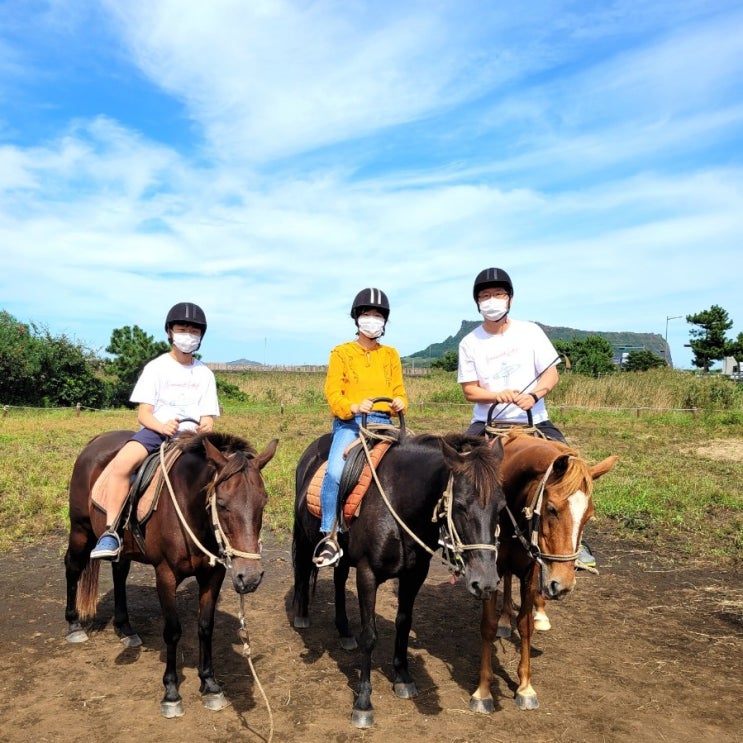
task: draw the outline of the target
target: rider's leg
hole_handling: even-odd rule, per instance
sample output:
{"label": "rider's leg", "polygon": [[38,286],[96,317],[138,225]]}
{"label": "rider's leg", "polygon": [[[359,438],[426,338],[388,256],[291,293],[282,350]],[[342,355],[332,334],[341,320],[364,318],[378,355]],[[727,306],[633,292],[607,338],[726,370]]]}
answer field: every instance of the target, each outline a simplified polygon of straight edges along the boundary
{"label": "rider's leg", "polygon": [[148,453],[147,449],[138,441],[129,440],[111,461],[102,474],[103,481],[101,486],[105,493],[104,498],[107,517],[107,526],[90,556],[94,559],[100,557],[117,557],[120,550],[121,540],[116,531],[118,524],[130,487],[130,475],[142,464]]}
{"label": "rider's leg", "polygon": [[328,457],[328,463],[326,473],[323,480],[320,497],[322,514],[320,530],[325,534],[331,533],[336,519],[339,483],[345,462],[344,453],[347,448],[358,436],[358,424],[355,419],[346,421],[335,419],[333,425],[333,437]]}

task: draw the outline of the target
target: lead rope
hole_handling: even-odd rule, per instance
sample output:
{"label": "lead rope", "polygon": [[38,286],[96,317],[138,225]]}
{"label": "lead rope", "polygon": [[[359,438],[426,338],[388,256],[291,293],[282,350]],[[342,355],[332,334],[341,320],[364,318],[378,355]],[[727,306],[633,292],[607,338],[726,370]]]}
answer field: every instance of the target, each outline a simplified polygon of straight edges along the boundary
{"label": "lead rope", "polygon": [[211,552],[200,542],[187,523],[179,506],[165,465],[164,448],[165,450],[165,441],[160,448],[160,462],[164,479],[166,484],[175,510],[179,520],[187,533],[196,545],[209,559],[209,564],[212,568],[218,562],[224,564],[222,560]]}
{"label": "lead rope", "polygon": [[245,620],[244,605],[245,595],[241,593],[240,598],[239,620],[240,624],[238,635],[243,643],[243,656],[246,657],[251,673],[265,703],[269,719],[269,733],[267,741],[271,743],[274,731],[274,724],[272,710],[267,696],[255,670],[252,660],[249,636]]}

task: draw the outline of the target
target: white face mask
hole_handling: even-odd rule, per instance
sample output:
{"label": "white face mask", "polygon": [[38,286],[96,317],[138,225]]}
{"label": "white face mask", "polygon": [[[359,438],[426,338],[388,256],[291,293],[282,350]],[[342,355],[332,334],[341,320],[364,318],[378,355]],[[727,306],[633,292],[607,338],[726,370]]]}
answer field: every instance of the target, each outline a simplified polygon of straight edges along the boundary
{"label": "white face mask", "polygon": [[201,336],[193,333],[172,333],[172,342],[175,347],[183,353],[188,354],[192,353],[199,348],[201,341]]}
{"label": "white face mask", "polygon": [[508,299],[504,299],[492,297],[483,301],[478,304],[479,310],[485,319],[492,321],[499,321],[508,311]]}
{"label": "white face mask", "polygon": [[357,320],[359,329],[362,334],[371,339],[375,339],[382,335],[384,330],[385,322],[383,318],[372,315],[362,315]]}

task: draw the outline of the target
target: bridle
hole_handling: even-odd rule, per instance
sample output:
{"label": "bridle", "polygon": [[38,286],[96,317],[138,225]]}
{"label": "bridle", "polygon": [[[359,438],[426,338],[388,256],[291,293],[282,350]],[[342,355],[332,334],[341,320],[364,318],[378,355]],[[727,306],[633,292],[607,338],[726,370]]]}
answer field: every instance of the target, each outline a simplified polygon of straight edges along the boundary
{"label": "bridle", "polygon": [[[448,477],[447,485],[435,507],[431,519],[433,523],[443,521],[444,539],[441,560],[452,575],[460,575],[464,569],[463,552],[473,550],[494,550],[497,555],[498,546],[499,524],[496,528],[494,544],[475,543],[469,544],[462,541],[457,531],[452,517],[454,474],[451,470]],[[367,442],[367,438],[382,438],[375,429],[368,429],[361,425],[360,430],[360,438],[372,475],[382,499],[393,517],[404,531],[427,552],[434,557],[436,553],[423,540],[411,530],[395,510],[386,493],[380,481],[374,464],[372,460],[370,448]]]}
{"label": "bridle", "polygon": [[[261,560],[261,553],[243,552],[232,547],[222,527],[218,517],[216,492],[218,485],[226,479],[221,477],[221,472],[217,472],[206,487],[207,501],[206,505],[210,512],[212,528],[218,545],[218,556],[213,553],[201,543],[188,524],[177,501],[166,467],[164,453],[167,444],[164,441],[160,448],[160,462],[162,470],[162,475],[167,486],[175,511],[182,526],[196,546],[209,558],[209,564],[212,568],[217,562],[230,569],[233,556],[254,560]],[[234,452],[228,458],[235,456]]]}

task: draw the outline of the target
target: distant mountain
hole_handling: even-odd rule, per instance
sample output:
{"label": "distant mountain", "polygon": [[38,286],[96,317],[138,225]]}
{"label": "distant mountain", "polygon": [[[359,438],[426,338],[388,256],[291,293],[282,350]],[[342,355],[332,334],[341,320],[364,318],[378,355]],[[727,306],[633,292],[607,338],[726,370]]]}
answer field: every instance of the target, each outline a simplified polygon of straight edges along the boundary
{"label": "distant mountain", "polygon": [[262,363],[245,359],[239,359],[234,361],[226,362],[226,366],[263,366]]}
{"label": "distant mountain", "polygon": [[[614,349],[617,356],[623,352],[637,350],[648,350],[660,357],[665,359],[666,345],[663,335],[655,333],[611,332],[582,330],[559,326],[549,326],[541,323],[537,323],[545,332],[552,342],[557,340],[566,341],[583,338],[590,336],[599,336],[610,342]],[[472,331],[482,321],[469,321],[463,320],[460,328],[456,335],[451,336],[440,342],[431,344],[425,348],[406,357],[408,359],[424,359],[441,358],[449,351],[457,351],[459,343],[465,335]]]}

